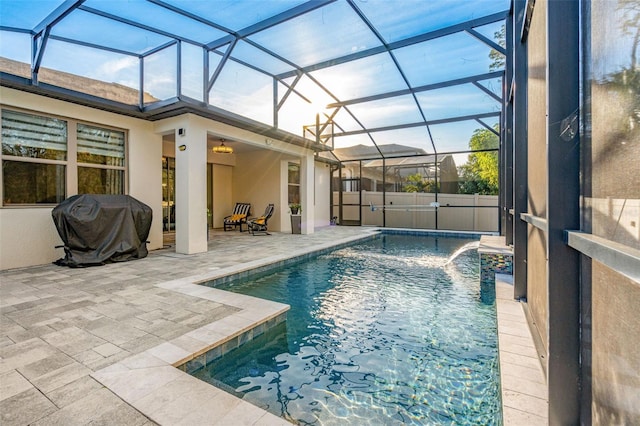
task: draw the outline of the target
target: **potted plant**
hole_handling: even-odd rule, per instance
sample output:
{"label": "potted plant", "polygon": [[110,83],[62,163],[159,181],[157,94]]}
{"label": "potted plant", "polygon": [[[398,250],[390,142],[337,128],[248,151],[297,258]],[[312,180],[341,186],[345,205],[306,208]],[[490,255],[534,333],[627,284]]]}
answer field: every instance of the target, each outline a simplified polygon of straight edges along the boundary
{"label": "potted plant", "polygon": [[298,214],[301,210],[301,203],[290,203],[289,206],[291,213],[291,228],[293,234],[301,234],[301,216]]}
{"label": "potted plant", "polygon": [[289,206],[292,215],[297,215],[301,210],[301,204],[299,203],[290,203]]}

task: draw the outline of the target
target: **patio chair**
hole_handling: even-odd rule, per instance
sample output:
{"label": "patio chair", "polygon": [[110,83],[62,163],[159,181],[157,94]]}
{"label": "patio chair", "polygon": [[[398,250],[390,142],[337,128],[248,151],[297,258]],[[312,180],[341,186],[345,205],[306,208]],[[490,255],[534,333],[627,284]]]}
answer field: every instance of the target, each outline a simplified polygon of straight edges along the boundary
{"label": "patio chair", "polygon": [[232,230],[233,229],[239,227],[240,232],[243,232],[242,225],[247,223],[247,219],[250,214],[250,210],[251,206],[249,203],[236,203],[232,214],[224,218],[224,231]]}
{"label": "patio chair", "polygon": [[263,215],[259,217],[252,219],[248,221],[248,226],[249,232],[253,235],[257,235],[257,233],[261,233],[266,235],[270,235],[267,231],[267,223],[269,219],[273,214],[274,210],[274,204],[268,204]]}

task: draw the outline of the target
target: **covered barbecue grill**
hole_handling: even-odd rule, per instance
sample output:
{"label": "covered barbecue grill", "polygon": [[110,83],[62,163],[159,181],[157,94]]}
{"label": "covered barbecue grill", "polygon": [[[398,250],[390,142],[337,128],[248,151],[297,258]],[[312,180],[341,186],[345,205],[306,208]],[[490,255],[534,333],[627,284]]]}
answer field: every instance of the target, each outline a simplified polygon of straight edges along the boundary
{"label": "covered barbecue grill", "polygon": [[152,221],[152,211],[150,207],[128,195],[105,195],[83,194],[70,197],[54,208],[52,212],[53,221],[64,244],[65,257],[54,262],[61,266],[79,267],[101,265],[113,262],[127,261],[146,257],[148,253],[146,245]]}

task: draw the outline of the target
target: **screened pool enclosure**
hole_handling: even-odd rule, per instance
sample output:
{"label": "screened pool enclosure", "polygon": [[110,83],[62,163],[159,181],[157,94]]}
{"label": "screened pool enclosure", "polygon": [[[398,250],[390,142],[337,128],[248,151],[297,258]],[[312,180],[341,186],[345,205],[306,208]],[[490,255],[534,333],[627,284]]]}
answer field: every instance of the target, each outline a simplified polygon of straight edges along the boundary
{"label": "screened pool enclosure", "polygon": [[[153,121],[189,112],[317,151],[316,158],[333,168],[331,217],[344,224],[493,231],[499,230],[499,179],[500,125],[505,87],[505,23],[510,5],[508,0],[465,2],[456,1],[310,0],[246,1],[230,0],[210,2],[194,0],[102,1],[98,0],[42,1],[5,0],[0,3],[0,68],[3,85]],[[4,161],[14,159],[5,151]]]}
{"label": "screened pool enclosure", "polygon": [[[276,207],[268,227],[291,240],[331,224],[498,232],[513,254],[513,298],[520,302],[536,344],[535,363],[545,371],[549,424],[640,424],[640,335],[640,169],[637,165],[640,154],[640,0],[211,0],[0,0],[0,113],[2,121],[0,193],[0,270],[42,265],[60,257],[53,248],[60,242],[51,221],[51,209],[61,200],[82,192],[123,193],[137,198],[154,208],[149,249],[162,249],[165,235],[175,232],[175,252],[180,255],[207,252],[209,227],[222,228],[222,219],[239,202],[251,202],[254,215],[273,203]],[[300,204],[300,236],[291,235],[290,205]]]}

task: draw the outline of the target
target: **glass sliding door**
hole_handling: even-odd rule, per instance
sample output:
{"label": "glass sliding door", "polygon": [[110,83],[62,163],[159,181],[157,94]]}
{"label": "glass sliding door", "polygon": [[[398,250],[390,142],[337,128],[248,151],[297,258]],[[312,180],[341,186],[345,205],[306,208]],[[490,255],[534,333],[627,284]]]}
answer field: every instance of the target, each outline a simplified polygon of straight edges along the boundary
{"label": "glass sliding door", "polygon": [[213,163],[207,163],[207,228],[212,230],[213,226]]}
{"label": "glass sliding door", "polygon": [[163,199],[162,203],[163,231],[168,231],[175,230],[175,158],[162,157],[162,189]]}

